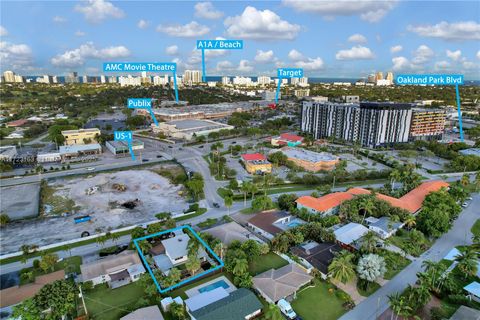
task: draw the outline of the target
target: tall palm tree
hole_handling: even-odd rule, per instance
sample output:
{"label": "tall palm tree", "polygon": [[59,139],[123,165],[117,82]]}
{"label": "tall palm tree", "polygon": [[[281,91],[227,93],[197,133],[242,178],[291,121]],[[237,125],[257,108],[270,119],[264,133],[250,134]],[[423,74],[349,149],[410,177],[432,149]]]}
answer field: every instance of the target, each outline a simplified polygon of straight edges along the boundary
{"label": "tall palm tree", "polygon": [[408,214],[404,221],[405,225],[407,228],[409,230],[416,225],[416,219],[414,215],[410,214]]}
{"label": "tall palm tree", "polygon": [[267,320],[283,320],[284,318],[281,313],[279,307],[274,304],[269,304],[268,308],[264,315],[264,318]]}
{"label": "tall palm tree", "polygon": [[393,169],[391,173],[390,172],[390,177],[391,181],[390,182],[392,192],[394,189],[395,191],[395,182],[400,180],[401,176],[401,174],[399,170],[397,169]]}
{"label": "tall palm tree", "polygon": [[230,214],[230,209],[233,204],[233,198],[230,196],[228,196],[224,198],[224,203],[228,210],[228,214]]}
{"label": "tall palm tree", "polygon": [[194,276],[196,272],[200,269],[201,265],[201,261],[195,256],[196,257],[188,257],[188,260],[185,265],[186,269],[189,271],[192,276]]}
{"label": "tall palm tree", "polygon": [[373,253],[375,252],[377,248],[376,246],[379,239],[375,233],[371,231],[369,231],[362,239],[362,249],[367,252],[369,253]]}
{"label": "tall palm tree", "polygon": [[407,303],[406,298],[398,293],[395,293],[389,296],[388,297],[391,310],[392,308],[391,320],[393,320],[393,316],[395,315],[395,320],[398,320],[398,315],[404,316],[411,313],[412,309]]}
{"label": "tall palm tree", "polygon": [[222,261],[223,259],[224,252],[225,250],[222,242],[217,242],[213,248],[214,253],[218,255]]}
{"label": "tall palm tree", "polygon": [[199,240],[198,242],[196,238],[190,238],[187,246],[188,256],[195,257],[197,257],[199,249],[200,249],[200,245]]}
{"label": "tall palm tree", "polygon": [[458,263],[457,268],[458,266],[459,270],[463,272],[465,276],[465,279],[468,275],[472,276],[477,274],[478,268],[478,263],[477,265],[478,258],[478,254],[471,247],[467,247],[465,251],[464,252],[460,252],[456,257],[455,255],[455,261],[459,262]]}
{"label": "tall palm tree", "polygon": [[233,274],[236,275],[240,275],[245,274],[248,270],[248,263],[247,259],[241,258],[236,258],[235,261],[235,265],[232,271]]}
{"label": "tall palm tree", "polygon": [[258,188],[256,184],[254,183],[252,183],[248,186],[250,186],[249,191],[251,194],[251,200],[253,200],[254,196],[258,191]]}
{"label": "tall palm tree", "polygon": [[251,188],[251,182],[245,181],[243,181],[241,187],[241,191],[243,192],[244,196],[244,207],[246,207],[247,194],[248,194]]}
{"label": "tall palm tree", "polygon": [[361,210],[363,210],[362,225],[364,221],[367,214],[368,212],[369,216],[374,208],[375,210],[375,205],[373,196],[367,196],[362,199],[361,198],[359,205]]}
{"label": "tall palm tree", "polygon": [[354,257],[353,254],[345,250],[338,254],[332,261],[328,268],[328,275],[334,279],[343,283],[346,283],[355,277],[355,272],[354,265],[352,261]]}
{"label": "tall palm tree", "polygon": [[470,181],[469,175],[465,174],[464,174],[461,179],[460,182],[461,185],[465,187],[468,185],[469,185]]}

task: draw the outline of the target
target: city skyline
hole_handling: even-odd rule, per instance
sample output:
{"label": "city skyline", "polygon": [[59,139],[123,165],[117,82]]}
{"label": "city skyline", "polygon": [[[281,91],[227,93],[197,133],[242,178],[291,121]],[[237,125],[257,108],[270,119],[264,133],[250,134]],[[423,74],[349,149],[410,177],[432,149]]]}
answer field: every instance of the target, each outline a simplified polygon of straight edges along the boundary
{"label": "city skyline", "polygon": [[7,2],[3,5],[9,12],[8,16],[2,15],[0,55],[3,61],[1,71],[11,70],[24,75],[56,74],[63,75],[76,70],[79,74],[101,75],[103,61],[155,61],[176,62],[180,73],[186,69],[201,70],[201,52],[195,49],[195,40],[221,38],[245,40],[244,50],[224,51],[206,51],[206,76],[265,75],[274,76],[278,67],[302,67],[307,77],[361,78],[377,71],[400,73],[463,73],[467,79],[480,79],[480,25],[479,21],[480,3],[471,1],[443,2],[366,1],[346,4],[337,2],[300,2],[288,0],[273,2],[234,2],[217,1],[211,2],[142,2],[142,6],[137,6],[132,2],[112,2],[101,0],[93,0],[85,2]]}

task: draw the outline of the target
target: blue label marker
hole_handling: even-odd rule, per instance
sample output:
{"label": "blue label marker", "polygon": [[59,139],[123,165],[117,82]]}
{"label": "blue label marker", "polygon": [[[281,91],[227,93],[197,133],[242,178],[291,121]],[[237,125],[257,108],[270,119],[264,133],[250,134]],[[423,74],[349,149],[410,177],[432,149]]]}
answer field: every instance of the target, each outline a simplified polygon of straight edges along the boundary
{"label": "blue label marker", "polygon": [[178,96],[178,89],[176,79],[176,70],[177,66],[176,63],[168,62],[164,62],[160,63],[156,62],[138,62],[134,63],[124,62],[104,62],[103,65],[103,71],[106,72],[172,72],[174,79],[174,87],[176,102],[179,103]]}
{"label": "blue label marker", "polygon": [[232,40],[221,39],[217,40],[197,40],[196,44],[196,48],[202,51],[202,82],[206,82],[206,75],[205,54],[205,50],[238,50],[243,49],[243,40]]}
{"label": "blue label marker", "polygon": [[132,145],[133,135],[131,131],[114,131],[114,140],[117,141],[126,141],[128,145],[129,151],[131,155],[133,161],[137,160],[136,159],[133,150]]}

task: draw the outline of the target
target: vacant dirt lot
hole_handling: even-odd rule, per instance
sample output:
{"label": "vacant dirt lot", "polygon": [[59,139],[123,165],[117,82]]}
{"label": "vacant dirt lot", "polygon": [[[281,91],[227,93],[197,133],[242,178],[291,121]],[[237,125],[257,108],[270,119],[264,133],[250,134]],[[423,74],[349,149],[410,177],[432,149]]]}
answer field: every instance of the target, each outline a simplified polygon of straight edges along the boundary
{"label": "vacant dirt lot", "polygon": [[[87,231],[92,234],[108,230],[147,222],[155,219],[155,214],[166,211],[171,212],[179,212],[189,207],[185,200],[179,193],[183,187],[171,184],[169,180],[152,171],[160,166],[149,169],[118,171],[113,173],[101,173],[91,176],[57,180],[49,183],[50,190],[54,190],[54,195],[74,202],[74,212],[66,212],[68,216],[61,216],[60,212],[55,212],[55,216],[47,214],[52,204],[45,203],[45,212],[47,216],[42,218],[17,222],[13,223],[2,229],[0,237],[1,249],[2,254],[16,250],[23,244],[31,244],[44,245],[80,237],[82,231]],[[87,214],[92,217],[92,221],[78,224],[74,224],[74,217]],[[175,166],[170,169],[175,170]]]}

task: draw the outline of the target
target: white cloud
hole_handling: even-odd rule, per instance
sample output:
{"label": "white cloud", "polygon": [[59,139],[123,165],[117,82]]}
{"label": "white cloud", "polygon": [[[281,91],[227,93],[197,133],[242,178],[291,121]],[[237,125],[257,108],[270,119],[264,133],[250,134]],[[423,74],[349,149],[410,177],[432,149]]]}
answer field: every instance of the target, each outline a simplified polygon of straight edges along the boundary
{"label": "white cloud", "polygon": [[432,49],[425,45],[420,45],[414,52],[412,62],[415,64],[422,64],[430,61],[430,60],[434,55],[434,53]]}
{"label": "white cloud", "polygon": [[71,50],[65,52],[56,56],[51,59],[51,63],[55,66],[60,67],[76,67],[84,65],[86,59],[108,59],[128,57],[130,55],[130,51],[124,46],[114,46],[101,49],[97,49],[92,42],[87,42],[78,48]]}
{"label": "white cloud", "polygon": [[393,65],[392,69],[394,70],[392,71],[407,71],[416,69],[414,65],[406,58],[402,56],[398,57],[396,57],[392,58]]}
{"label": "white cloud", "polygon": [[297,11],[311,13],[311,12],[319,14],[324,17],[330,19],[337,16],[347,16],[360,15],[360,18],[369,22],[376,22],[380,20],[391,10],[395,7],[397,0],[391,0],[381,1],[371,0],[355,1],[347,0],[325,1],[314,1],[292,0],[283,0],[283,4],[293,8]]}
{"label": "white cloud", "polygon": [[202,36],[208,33],[211,30],[208,27],[200,24],[195,21],[189,23],[184,25],[171,25],[165,26],[159,25],[156,30],[158,32],[164,33],[171,36],[184,37],[193,37]]}
{"label": "white cloud", "polygon": [[195,8],[195,13],[194,13],[196,17],[208,19],[218,19],[222,17],[223,17],[224,13],[216,9],[211,2],[200,2],[196,4],[195,3],[194,10]]}
{"label": "white cloud", "polygon": [[231,62],[227,60],[223,60],[225,61],[219,61],[216,66],[216,70],[219,71],[230,71],[234,69],[235,68],[232,62]]}
{"label": "white cloud", "polygon": [[137,26],[138,28],[143,29],[147,28],[149,26],[149,22],[143,19],[142,19],[138,21]]}
{"label": "white cloud", "polygon": [[410,24],[406,29],[410,31],[416,33],[421,36],[426,37],[438,38],[446,40],[455,40],[459,41],[464,40],[480,40],[480,24],[474,21],[466,21],[450,23],[445,21],[443,21],[437,24],[433,25],[411,26]]}
{"label": "white cloud", "polygon": [[259,50],[257,50],[256,55],[254,59],[255,61],[260,63],[273,62],[274,60],[274,54],[272,50],[265,51]]}
{"label": "white cloud", "polygon": [[362,46],[358,45],[359,46],[355,46],[350,49],[342,50],[338,51],[335,56],[337,60],[358,60],[373,59],[375,56],[371,50],[367,47]]}
{"label": "white cloud", "polygon": [[477,59],[480,59],[480,50],[478,51],[477,51],[476,55]]}
{"label": "white cloud", "polygon": [[360,34],[352,34],[348,39],[349,43],[350,42],[356,43],[363,44],[367,43],[367,38],[364,36]]}
{"label": "white cloud", "polygon": [[390,49],[390,51],[392,54],[397,53],[403,50],[403,47],[400,45],[395,45],[396,46],[392,46]]}
{"label": "white cloud", "polygon": [[178,49],[179,49],[177,45],[173,45],[171,46],[167,46],[165,50],[166,54],[171,55],[177,55],[178,53]]}
{"label": "white cloud", "polygon": [[252,72],[254,69],[253,65],[247,60],[240,60],[239,65],[237,68],[238,71],[243,73]]}
{"label": "white cloud", "polygon": [[304,55],[300,52],[295,49],[292,49],[288,54],[288,58],[293,61],[297,61],[305,59]]}
{"label": "white cloud", "polygon": [[461,57],[462,53],[461,54],[461,50],[452,51],[448,50],[446,50],[446,56],[454,61],[458,61]]}
{"label": "white cloud", "polygon": [[436,71],[440,71],[449,69],[451,65],[448,61],[439,61],[435,63],[434,68]]}
{"label": "white cloud", "polygon": [[275,12],[268,10],[258,10],[252,6],[247,6],[241,15],[232,17],[227,17],[224,22],[227,29],[226,31],[229,36],[244,39],[269,40],[276,40],[283,39],[290,40],[295,39],[301,28],[300,26],[281,19]]}
{"label": "white cloud", "polygon": [[82,31],[79,30],[75,32],[75,36],[80,37],[82,37],[86,35],[86,33]]}
{"label": "white cloud", "polygon": [[24,69],[31,66],[33,62],[32,50],[28,45],[24,44],[15,44],[4,41],[0,41],[0,59],[2,62],[2,66],[14,69]]}
{"label": "white cloud", "polygon": [[52,20],[54,21],[52,22],[59,23],[63,23],[67,21],[67,19],[61,16],[54,16]]}
{"label": "white cloud", "polygon": [[88,0],[85,5],[76,5],[74,9],[78,12],[84,14],[86,20],[92,23],[99,23],[108,18],[114,18],[119,19],[124,17],[125,15],[124,11],[117,7],[112,4],[111,2],[103,0]]}
{"label": "white cloud", "polygon": [[319,70],[323,68],[324,64],[323,60],[319,57],[315,58],[306,58],[306,60],[297,61],[294,65],[298,68],[302,68],[306,70],[312,71],[315,70]]}
{"label": "white cloud", "polygon": [[0,36],[7,36],[8,34],[8,33],[7,29],[2,26],[0,26]]}

